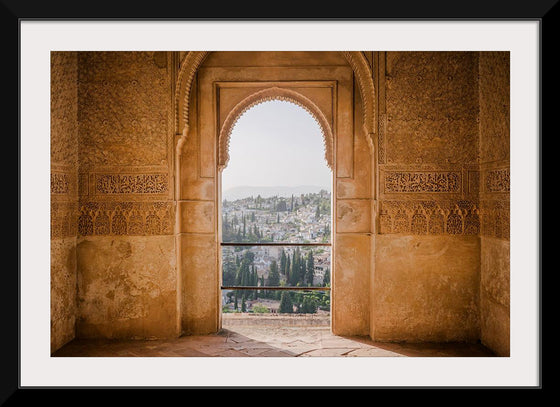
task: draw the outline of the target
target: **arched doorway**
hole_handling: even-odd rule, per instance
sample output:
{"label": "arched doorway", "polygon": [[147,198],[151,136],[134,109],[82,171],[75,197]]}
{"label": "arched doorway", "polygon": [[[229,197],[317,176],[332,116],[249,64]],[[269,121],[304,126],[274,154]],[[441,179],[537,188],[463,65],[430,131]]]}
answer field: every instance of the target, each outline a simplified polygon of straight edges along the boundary
{"label": "arched doorway", "polygon": [[331,239],[332,131],[322,116],[319,120],[311,111],[321,112],[309,102],[294,102],[302,97],[296,93],[287,98],[288,92],[272,88],[250,96],[231,111],[236,115],[228,142],[226,165],[220,172],[221,194],[220,222],[221,262],[222,328],[258,321],[289,327],[295,323],[302,326],[330,326]]}
{"label": "arched doorway", "polygon": [[299,53],[281,52],[267,53],[217,52],[212,54],[188,53],[183,60],[177,87],[177,157],[176,166],[177,236],[181,325],[183,333],[214,333],[220,328],[220,210],[220,172],[228,161],[228,142],[231,128],[239,114],[257,103],[274,99],[290,100],[311,112],[321,126],[325,141],[325,157],[333,171],[333,232],[332,331],[339,334],[369,335],[369,305],[372,234],[374,229],[373,202],[375,192],[373,148],[373,85],[370,68],[361,53],[318,52]]}

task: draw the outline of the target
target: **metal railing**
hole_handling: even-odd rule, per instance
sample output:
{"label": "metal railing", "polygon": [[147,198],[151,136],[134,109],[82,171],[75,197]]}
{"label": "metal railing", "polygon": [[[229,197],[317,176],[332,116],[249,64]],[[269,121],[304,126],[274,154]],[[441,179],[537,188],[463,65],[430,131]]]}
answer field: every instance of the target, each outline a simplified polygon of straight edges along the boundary
{"label": "metal railing", "polygon": [[[221,290],[249,290],[294,291],[330,291],[331,287],[303,286],[221,286]],[[313,243],[273,242],[254,243],[242,242],[222,242],[219,244],[223,247],[255,247],[260,246],[293,247],[297,246],[302,247],[310,247],[314,246],[321,247],[331,247],[331,243]]]}

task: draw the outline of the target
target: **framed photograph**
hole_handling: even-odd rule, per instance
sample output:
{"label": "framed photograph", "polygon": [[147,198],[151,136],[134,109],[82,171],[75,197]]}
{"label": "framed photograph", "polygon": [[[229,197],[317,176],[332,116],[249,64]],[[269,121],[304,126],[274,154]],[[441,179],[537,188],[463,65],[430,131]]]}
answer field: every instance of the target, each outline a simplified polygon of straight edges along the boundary
{"label": "framed photograph", "polygon": [[541,332],[540,207],[542,43],[546,18],[553,18],[554,2],[540,10],[483,8],[465,17],[465,10],[413,10],[396,19],[390,7],[371,18],[168,19],[165,5],[152,17],[96,17],[60,10],[24,10],[12,5],[8,17],[18,24],[20,185],[20,241],[18,285],[17,348],[0,400],[13,400],[39,388],[310,388],[541,388]]}

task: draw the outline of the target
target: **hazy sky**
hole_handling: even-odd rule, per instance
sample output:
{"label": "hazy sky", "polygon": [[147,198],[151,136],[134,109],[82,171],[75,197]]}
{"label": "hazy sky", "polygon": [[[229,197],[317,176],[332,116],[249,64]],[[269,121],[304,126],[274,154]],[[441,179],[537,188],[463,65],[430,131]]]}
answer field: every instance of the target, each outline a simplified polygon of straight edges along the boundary
{"label": "hazy sky", "polygon": [[254,106],[240,117],[232,131],[229,151],[230,157],[228,165],[222,172],[222,190],[226,191],[230,188],[238,186],[288,186],[311,185],[326,187],[330,190],[331,180],[331,172],[325,161],[323,138],[319,125],[307,111],[293,103],[282,101],[269,101]]}

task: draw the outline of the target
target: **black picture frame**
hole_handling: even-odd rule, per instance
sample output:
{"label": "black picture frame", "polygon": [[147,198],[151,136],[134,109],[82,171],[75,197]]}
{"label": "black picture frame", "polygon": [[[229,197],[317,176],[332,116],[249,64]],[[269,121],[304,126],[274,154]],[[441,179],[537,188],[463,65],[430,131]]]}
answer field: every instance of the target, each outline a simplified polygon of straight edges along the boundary
{"label": "black picture frame", "polygon": [[[422,21],[455,21],[498,20],[502,21],[525,20],[537,20],[540,24],[540,98],[539,115],[541,126],[539,134],[539,157],[542,164],[542,121],[544,112],[552,113],[555,104],[543,104],[543,97],[552,95],[557,87],[558,77],[551,72],[557,34],[558,0],[549,0],[536,2],[472,0],[468,2],[430,1],[426,2],[411,1],[387,2],[371,5],[365,13],[361,5],[344,10],[327,7],[323,10],[307,11],[297,17],[285,17],[291,5],[283,3],[281,17],[276,16],[271,8],[253,10],[261,15],[252,17],[237,3],[218,7],[214,4],[207,4],[205,9],[193,9],[193,5],[188,2],[159,1],[155,3],[131,3],[99,0],[90,8],[83,3],[66,1],[50,2],[15,0],[0,0],[1,25],[5,40],[4,44],[14,47],[8,52],[5,48],[4,71],[6,76],[19,75],[20,47],[20,22],[27,20],[164,20],[236,20],[282,21],[289,20],[308,21],[321,20],[370,21],[374,20],[393,21],[409,20]],[[62,396],[48,389],[29,389],[20,387],[19,321],[19,279],[21,258],[30,254],[21,252],[20,232],[20,220],[18,216],[18,273],[11,267],[6,268],[3,276],[4,288],[0,301],[4,314],[2,342],[4,351],[0,365],[0,405],[27,405],[34,398],[42,403],[52,401],[58,404],[67,402],[78,403],[78,399],[72,396],[74,389],[58,388],[51,390],[69,390],[71,395]],[[8,111],[4,114],[9,118],[18,116],[18,168],[20,160],[19,107],[11,98],[4,106]],[[539,385],[535,389],[542,389],[542,300],[539,308],[540,339],[539,344]],[[106,402],[105,397],[93,391],[87,391],[88,395],[80,394],[80,400]],[[542,246],[539,238],[539,294],[542,299]],[[17,90],[19,102],[19,83],[7,80],[4,86],[11,86],[11,92],[3,92],[13,97]],[[139,400],[148,401],[144,392],[138,392]],[[542,214],[542,196],[539,187],[539,209]],[[18,61],[17,73],[12,60],[15,56]],[[21,201],[18,195],[18,215],[20,214]],[[18,170],[18,191],[21,184]],[[539,227],[539,237],[542,236],[542,227]],[[296,7],[292,7],[292,11],[302,11]],[[330,12],[330,16],[316,16]],[[548,81],[543,89],[543,78]],[[542,177],[539,169],[539,183]]]}

